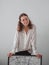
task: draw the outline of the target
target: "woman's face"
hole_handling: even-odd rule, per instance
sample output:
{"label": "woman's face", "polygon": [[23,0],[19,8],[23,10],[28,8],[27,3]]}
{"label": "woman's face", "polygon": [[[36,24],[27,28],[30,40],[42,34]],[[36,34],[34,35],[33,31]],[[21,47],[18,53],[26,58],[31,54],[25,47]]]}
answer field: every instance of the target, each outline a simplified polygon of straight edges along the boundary
{"label": "woman's face", "polygon": [[21,19],[21,23],[25,26],[27,26],[29,23],[29,18],[26,16],[22,16]]}

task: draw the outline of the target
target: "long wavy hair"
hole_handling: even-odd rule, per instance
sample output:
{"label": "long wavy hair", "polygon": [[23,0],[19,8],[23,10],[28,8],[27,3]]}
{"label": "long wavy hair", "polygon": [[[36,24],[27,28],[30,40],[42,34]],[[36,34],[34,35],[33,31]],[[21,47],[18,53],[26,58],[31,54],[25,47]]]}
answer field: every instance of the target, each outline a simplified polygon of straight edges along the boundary
{"label": "long wavy hair", "polygon": [[[25,13],[21,13],[19,17],[19,19],[17,29],[19,32],[23,30],[24,26],[21,22],[21,17],[26,16],[28,17],[29,16]],[[33,23],[32,25],[30,18],[29,20],[29,24],[28,25],[29,29],[32,29],[33,27]]]}

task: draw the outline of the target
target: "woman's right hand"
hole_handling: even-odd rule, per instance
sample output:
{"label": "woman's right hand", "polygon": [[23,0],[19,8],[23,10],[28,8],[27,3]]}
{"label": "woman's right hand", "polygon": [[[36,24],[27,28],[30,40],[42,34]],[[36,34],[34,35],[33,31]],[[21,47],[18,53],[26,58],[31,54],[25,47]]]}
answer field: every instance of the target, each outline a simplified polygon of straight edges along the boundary
{"label": "woman's right hand", "polygon": [[14,54],[11,52],[10,52],[8,53],[8,57],[10,57]]}

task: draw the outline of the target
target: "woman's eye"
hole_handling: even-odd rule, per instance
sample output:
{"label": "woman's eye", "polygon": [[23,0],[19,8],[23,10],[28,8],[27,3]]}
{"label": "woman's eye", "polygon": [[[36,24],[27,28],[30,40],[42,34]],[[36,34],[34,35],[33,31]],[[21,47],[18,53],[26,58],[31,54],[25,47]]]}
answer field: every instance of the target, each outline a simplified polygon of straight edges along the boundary
{"label": "woman's eye", "polygon": [[24,19],[23,20],[24,22]]}
{"label": "woman's eye", "polygon": [[26,19],[27,21],[27,18]]}
{"label": "woman's eye", "polygon": [[28,19],[26,18],[24,19],[22,20],[24,21]]}

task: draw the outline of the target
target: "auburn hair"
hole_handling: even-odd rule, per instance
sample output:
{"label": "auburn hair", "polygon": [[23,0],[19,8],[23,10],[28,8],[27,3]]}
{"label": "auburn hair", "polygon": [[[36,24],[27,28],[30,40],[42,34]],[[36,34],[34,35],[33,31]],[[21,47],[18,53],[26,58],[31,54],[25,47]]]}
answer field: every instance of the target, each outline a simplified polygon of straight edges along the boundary
{"label": "auburn hair", "polygon": [[[21,22],[21,17],[26,16],[28,17],[29,16],[25,13],[21,13],[19,17],[19,19],[17,29],[19,32],[23,30],[24,26]],[[28,25],[29,29],[32,29],[33,27],[33,23],[32,25],[30,18],[29,20],[29,24]]]}

